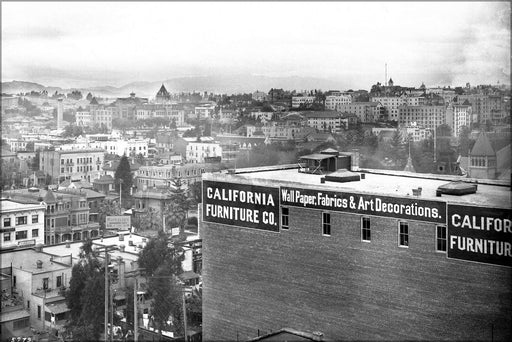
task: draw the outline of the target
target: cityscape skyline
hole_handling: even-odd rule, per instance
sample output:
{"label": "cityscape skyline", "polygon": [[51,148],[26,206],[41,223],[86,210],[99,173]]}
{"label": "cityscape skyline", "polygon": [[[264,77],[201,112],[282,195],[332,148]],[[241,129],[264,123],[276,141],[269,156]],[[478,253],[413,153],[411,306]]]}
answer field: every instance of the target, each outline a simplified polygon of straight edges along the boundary
{"label": "cityscape skyline", "polygon": [[377,82],[385,82],[384,64],[388,65],[387,75],[402,85],[418,86],[423,82],[428,86],[510,83],[510,4],[505,2],[397,3],[311,3],[307,2],[249,3],[140,3],[18,3],[2,3],[2,82],[20,80],[67,88],[103,86],[120,86],[139,81],[156,81],[191,76],[259,75],[269,77],[301,77],[322,79],[336,83],[341,87],[366,89]]}

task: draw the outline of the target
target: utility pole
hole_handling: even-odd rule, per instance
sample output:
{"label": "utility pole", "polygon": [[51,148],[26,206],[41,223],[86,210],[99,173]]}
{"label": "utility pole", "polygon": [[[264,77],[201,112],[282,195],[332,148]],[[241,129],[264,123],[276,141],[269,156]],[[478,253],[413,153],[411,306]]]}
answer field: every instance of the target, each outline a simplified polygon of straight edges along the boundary
{"label": "utility pole", "polygon": [[119,203],[120,209],[122,212],[122,189],[123,179],[119,179],[119,183],[120,187],[119,194],[120,198]]}
{"label": "utility pole", "polygon": [[137,308],[138,300],[138,296],[137,292],[138,288],[138,277],[141,276],[141,275],[144,270],[144,268],[137,268],[139,269],[133,271],[127,272],[125,272],[125,278],[132,277],[134,278],[134,294],[133,292],[134,298],[134,331],[133,330],[134,337],[134,342],[138,342],[138,306]]}
{"label": "utility pole", "polygon": [[109,272],[108,268],[109,262],[109,251],[116,250],[118,247],[115,245],[109,245],[107,246],[103,246],[98,248],[99,251],[104,250],[105,252],[104,266],[105,270],[105,292],[104,297],[105,295],[104,306],[105,310],[104,315],[104,341],[106,342],[108,339],[108,334],[109,312],[109,286],[110,288],[109,281]]}
{"label": "utility pole", "polygon": [[185,296],[185,292],[183,288],[182,291],[182,308],[183,312],[184,328],[184,334],[185,342],[188,342],[187,329],[187,320],[186,309]]}

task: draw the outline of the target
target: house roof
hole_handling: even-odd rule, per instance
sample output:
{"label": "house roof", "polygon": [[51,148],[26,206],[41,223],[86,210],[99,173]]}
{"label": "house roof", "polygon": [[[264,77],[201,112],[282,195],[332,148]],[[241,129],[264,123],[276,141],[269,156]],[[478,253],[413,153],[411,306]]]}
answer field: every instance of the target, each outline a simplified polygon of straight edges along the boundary
{"label": "house roof", "polygon": [[93,184],[97,183],[98,184],[112,184],[114,183],[114,179],[112,176],[108,175],[104,175],[97,179],[93,180]]}
{"label": "house roof", "polygon": [[165,97],[170,95],[169,94],[164,85],[163,83],[162,85],[158,92],[157,91],[157,96],[161,96]]}
{"label": "house roof", "polygon": [[481,132],[478,137],[471,151],[471,155],[476,156],[495,156],[495,150],[494,150],[488,137],[484,132]]}
{"label": "house roof", "polygon": [[248,340],[249,342],[258,341],[323,341],[323,334],[320,332],[316,332],[310,333],[288,328],[282,328],[280,330]]}

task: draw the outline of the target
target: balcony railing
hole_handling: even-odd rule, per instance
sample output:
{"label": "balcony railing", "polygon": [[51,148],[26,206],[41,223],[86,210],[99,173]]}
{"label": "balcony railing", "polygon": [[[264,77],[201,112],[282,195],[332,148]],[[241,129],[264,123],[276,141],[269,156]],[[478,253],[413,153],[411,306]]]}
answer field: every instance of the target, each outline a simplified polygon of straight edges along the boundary
{"label": "balcony railing", "polygon": [[42,298],[51,298],[60,297],[62,296],[61,292],[62,290],[60,289],[65,289],[65,287],[60,287],[56,288],[47,288],[49,289],[37,288],[32,294]]}

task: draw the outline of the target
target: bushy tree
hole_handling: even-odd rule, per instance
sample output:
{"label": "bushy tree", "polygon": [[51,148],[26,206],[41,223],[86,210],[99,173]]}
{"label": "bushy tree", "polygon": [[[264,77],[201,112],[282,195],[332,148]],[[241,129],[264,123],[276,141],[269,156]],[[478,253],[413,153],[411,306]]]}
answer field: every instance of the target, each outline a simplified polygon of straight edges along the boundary
{"label": "bushy tree", "polygon": [[181,312],[181,290],[178,284],[178,280],[177,276],[183,272],[182,267],[182,262],[184,258],[183,248],[169,243],[168,235],[160,231],[157,237],[149,241],[142,251],[139,252],[138,262],[141,268],[145,268],[145,275],[148,279],[148,293],[153,297],[152,312],[157,329],[161,331],[164,327],[167,328],[167,321],[171,315],[173,319],[173,325],[172,330],[178,333],[183,333],[183,320]]}
{"label": "bushy tree", "polygon": [[64,293],[67,305],[70,310],[70,317],[66,326],[67,330],[73,334],[73,339],[77,341],[85,341],[98,340],[102,329],[102,325],[104,318],[104,297],[97,294],[103,294],[105,290],[104,283],[103,268],[92,248],[92,240],[86,240],[81,248],[79,262],[74,265],[72,269],[72,274],[69,287]]}
{"label": "bushy tree", "polygon": [[172,227],[178,226],[183,227],[185,223],[190,208],[192,203],[191,202],[180,178],[177,178],[172,181],[172,186],[170,190],[170,200],[166,205],[164,211],[164,215],[166,219],[166,225],[170,225]]}

